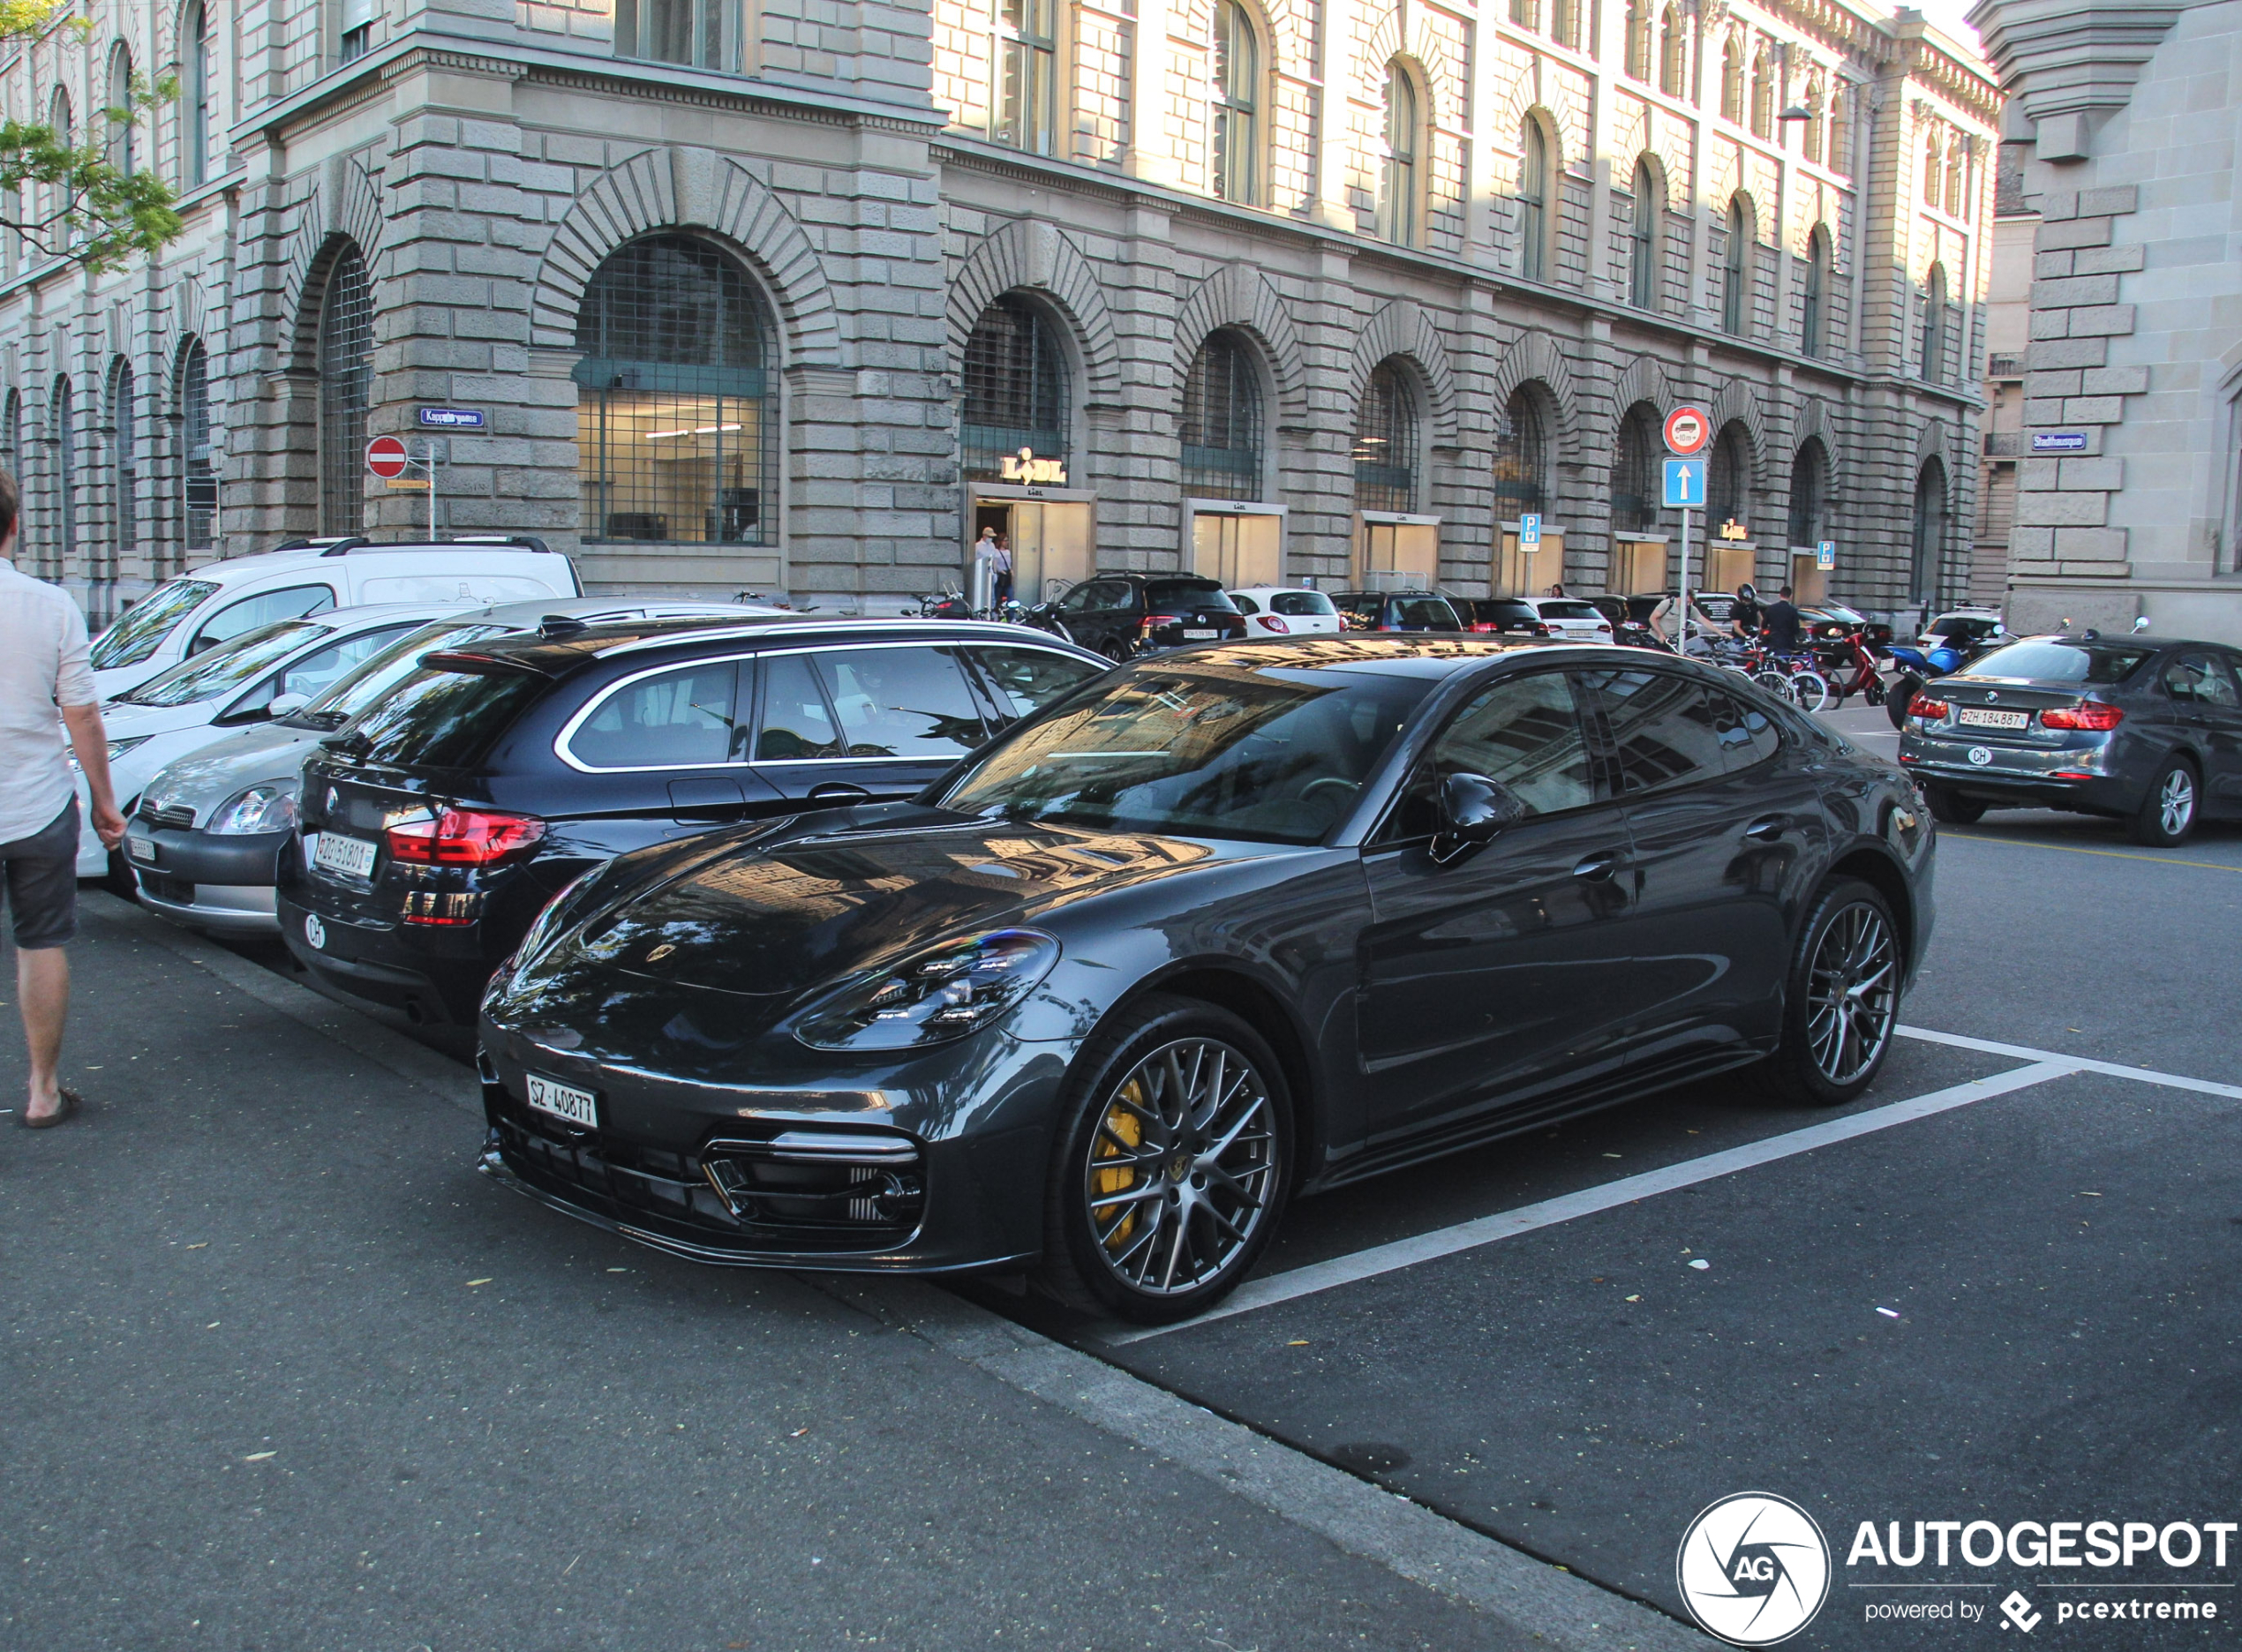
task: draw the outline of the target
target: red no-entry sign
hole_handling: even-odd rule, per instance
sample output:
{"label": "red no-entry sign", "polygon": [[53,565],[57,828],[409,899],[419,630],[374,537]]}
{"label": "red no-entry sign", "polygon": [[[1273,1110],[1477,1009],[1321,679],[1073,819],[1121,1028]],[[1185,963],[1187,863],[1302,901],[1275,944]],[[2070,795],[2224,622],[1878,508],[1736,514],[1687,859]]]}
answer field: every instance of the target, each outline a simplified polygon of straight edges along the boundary
{"label": "red no-entry sign", "polygon": [[1712,432],[1709,414],[1700,407],[1684,405],[1671,409],[1664,421],[1663,432],[1666,444],[1673,454],[1684,457],[1695,454],[1705,447]]}
{"label": "red no-entry sign", "polygon": [[401,439],[393,436],[382,436],[369,441],[365,450],[365,461],[368,470],[378,477],[393,479],[403,475],[407,468],[409,458],[407,448]]}

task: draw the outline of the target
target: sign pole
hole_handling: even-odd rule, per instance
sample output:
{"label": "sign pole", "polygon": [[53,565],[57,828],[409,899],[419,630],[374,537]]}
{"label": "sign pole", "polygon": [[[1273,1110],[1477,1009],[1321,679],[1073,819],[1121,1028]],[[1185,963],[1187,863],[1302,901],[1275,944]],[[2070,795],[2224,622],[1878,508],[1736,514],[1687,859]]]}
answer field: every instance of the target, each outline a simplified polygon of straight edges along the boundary
{"label": "sign pole", "polygon": [[[1681,652],[1686,656],[1691,625],[1690,526],[1691,508],[1688,497],[1694,491],[1703,501],[1702,470],[1696,474],[1697,486],[1683,484],[1676,494],[1672,472],[1688,468],[1669,461],[1666,504],[1681,511],[1679,589],[1681,614],[1677,633]],[[1662,423],[1662,433],[1669,453],[1687,461],[1704,449],[1713,433],[1711,415],[1703,408],[1682,404],[1670,410]]]}
{"label": "sign pole", "polygon": [[1681,558],[1680,588],[1681,614],[1681,651],[1686,657],[1690,626],[1690,509],[1686,506],[1681,508],[1680,554]]}

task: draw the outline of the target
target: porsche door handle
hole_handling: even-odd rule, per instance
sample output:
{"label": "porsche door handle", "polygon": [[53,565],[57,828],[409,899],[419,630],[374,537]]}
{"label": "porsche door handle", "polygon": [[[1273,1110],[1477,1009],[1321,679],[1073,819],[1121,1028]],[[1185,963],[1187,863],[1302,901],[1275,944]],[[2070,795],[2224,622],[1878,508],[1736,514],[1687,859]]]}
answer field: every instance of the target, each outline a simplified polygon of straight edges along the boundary
{"label": "porsche door handle", "polygon": [[815,803],[852,803],[870,800],[871,793],[861,786],[845,783],[825,783],[813,787],[807,795],[809,801]]}
{"label": "porsche door handle", "polygon": [[1579,861],[1572,870],[1572,877],[1584,882],[1609,882],[1620,867],[1621,858],[1618,852],[1606,851],[1590,855]]}

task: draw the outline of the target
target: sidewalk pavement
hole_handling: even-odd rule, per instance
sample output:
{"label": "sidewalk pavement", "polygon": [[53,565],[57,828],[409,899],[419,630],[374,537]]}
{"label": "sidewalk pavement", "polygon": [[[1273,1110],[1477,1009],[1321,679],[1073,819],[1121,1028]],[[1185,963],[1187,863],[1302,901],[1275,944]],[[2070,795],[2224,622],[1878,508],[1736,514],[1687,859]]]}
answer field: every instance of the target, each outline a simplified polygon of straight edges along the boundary
{"label": "sidewalk pavement", "polygon": [[[245,1652],[459,1652],[465,1648],[1703,1648],[1693,1632],[929,1286],[703,1268],[631,1246],[511,1196],[473,1173],[480,1117],[470,1073],[394,1032],[105,896],[89,896],[73,960],[78,988],[64,1079],[87,1096],[87,1115],[60,1130],[0,1134],[0,1234],[8,1282],[0,1494],[12,1550],[0,1556],[0,1646]],[[21,1096],[20,1039],[0,1040],[0,1102]]]}

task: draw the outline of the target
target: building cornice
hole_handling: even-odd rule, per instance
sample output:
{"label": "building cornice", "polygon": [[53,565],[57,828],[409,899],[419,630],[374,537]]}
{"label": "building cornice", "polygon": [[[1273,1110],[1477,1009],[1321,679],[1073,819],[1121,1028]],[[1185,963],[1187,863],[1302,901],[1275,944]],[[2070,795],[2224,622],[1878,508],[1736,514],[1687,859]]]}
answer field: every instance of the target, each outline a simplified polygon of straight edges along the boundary
{"label": "building cornice", "polygon": [[2142,68],[2186,7],[2185,0],[1979,0],[1967,19],[1981,33],[2004,86],[2035,125],[2037,154],[2046,161],[2084,159],[2093,128],[2111,111],[2126,106]]}

